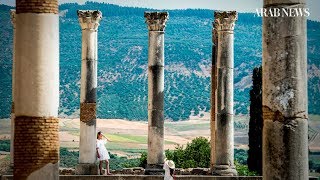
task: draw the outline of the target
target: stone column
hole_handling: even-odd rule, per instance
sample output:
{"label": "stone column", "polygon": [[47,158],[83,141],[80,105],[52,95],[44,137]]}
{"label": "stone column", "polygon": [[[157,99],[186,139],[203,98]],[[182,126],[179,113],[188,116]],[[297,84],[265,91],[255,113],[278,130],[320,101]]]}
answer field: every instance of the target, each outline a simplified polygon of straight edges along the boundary
{"label": "stone column", "polygon": [[102,13],[100,11],[82,10],[77,10],[80,25],[82,30],[82,50],[81,73],[80,112],[80,134],[79,157],[79,164],[76,169],[77,174],[85,174],[90,175],[98,174],[98,169],[95,163],[96,161],[96,105],[97,97],[96,99],[97,79],[97,65],[98,53],[97,36],[99,23],[102,17]]}
{"label": "stone column", "polygon": [[[306,22],[306,18],[302,16],[289,17],[284,14],[280,17],[263,17],[263,67],[262,65],[263,82],[262,88],[263,94],[262,98],[263,110],[263,175],[264,179],[293,179],[297,180],[308,179],[308,113],[307,78]],[[306,0],[264,0],[264,6],[268,13],[270,9],[278,8],[282,10],[286,9],[290,12],[295,12],[295,9],[305,8]]]}
{"label": "stone column", "polygon": [[11,10],[10,12],[11,20],[13,27],[13,38],[12,55],[12,98],[11,115],[11,131],[10,148],[10,165],[13,169],[14,161],[14,120],[15,116],[14,111],[14,99],[15,79],[15,57],[14,59],[15,53],[15,35],[16,27],[15,29],[16,17],[16,12],[15,10]]}
{"label": "stone column", "polygon": [[217,70],[216,63],[217,56],[216,58],[217,52],[217,46],[218,38],[216,29],[213,28],[212,31],[212,43],[213,41],[212,50],[212,60],[211,79],[211,109],[210,116],[211,114],[210,125],[211,138],[210,143],[211,148],[210,161],[210,165],[211,171],[212,173],[215,163],[215,158],[216,154],[215,150],[216,132],[216,124],[217,100]]}
{"label": "stone column", "polygon": [[234,165],[234,136],[233,103],[233,79],[234,57],[234,30],[235,22],[237,19],[237,13],[234,11],[216,11],[214,14],[215,19],[214,23],[214,27],[217,32],[216,66],[217,74],[217,95],[216,116],[217,120],[216,135],[215,144],[216,162],[213,169],[213,173],[217,175],[230,176],[237,175]]}
{"label": "stone column", "polygon": [[146,18],[146,22],[148,26],[149,33],[148,60],[148,145],[147,170],[148,168],[150,173],[158,170],[163,171],[164,154],[164,34],[166,23],[168,19],[168,12],[145,12],[144,17]]}
{"label": "stone column", "polygon": [[58,112],[59,102],[59,29],[58,0],[44,1],[25,0],[17,1],[16,2],[16,17],[15,50],[14,60],[15,62],[14,85],[15,124],[14,131],[14,179],[43,179],[50,180],[59,179],[59,136],[58,138],[59,128]]}

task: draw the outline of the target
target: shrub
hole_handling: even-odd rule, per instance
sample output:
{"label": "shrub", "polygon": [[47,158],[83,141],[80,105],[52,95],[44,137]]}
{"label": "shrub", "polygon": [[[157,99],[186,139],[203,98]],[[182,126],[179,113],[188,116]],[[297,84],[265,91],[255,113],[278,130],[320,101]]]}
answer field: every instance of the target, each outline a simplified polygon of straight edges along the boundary
{"label": "shrub", "polygon": [[179,144],[173,151],[167,150],[165,151],[167,159],[173,160],[174,161],[177,168],[194,168],[199,167],[206,168],[210,166],[210,143],[207,138],[202,137],[198,137],[194,139],[193,138],[192,142],[187,144],[185,150],[183,146],[179,146]]}
{"label": "shrub", "polygon": [[254,171],[250,171],[247,165],[245,165],[241,164],[236,161],[235,162],[236,169],[237,171],[239,176],[259,176],[259,173],[258,173]]}
{"label": "shrub", "polygon": [[142,151],[141,156],[139,160],[139,166],[145,168],[146,168],[147,162],[147,152],[143,152]]}
{"label": "shrub", "polygon": [[10,140],[0,140],[0,151],[10,152]]}

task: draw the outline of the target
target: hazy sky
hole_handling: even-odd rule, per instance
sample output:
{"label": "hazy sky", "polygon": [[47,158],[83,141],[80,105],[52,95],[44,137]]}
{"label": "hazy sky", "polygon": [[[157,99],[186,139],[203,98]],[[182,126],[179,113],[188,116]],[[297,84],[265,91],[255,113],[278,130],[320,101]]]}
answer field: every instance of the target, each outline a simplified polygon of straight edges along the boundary
{"label": "hazy sky", "polygon": [[[92,1],[102,2],[126,6],[143,7],[159,9],[175,9],[198,8],[207,9],[228,10],[235,10],[241,12],[255,12],[256,8],[261,8],[263,0],[89,0]],[[309,19],[320,21],[320,0],[307,0],[307,6],[310,10],[311,15],[310,15]],[[74,2],[81,4],[85,3],[88,0],[59,0],[59,3]],[[0,0],[0,3],[3,4],[14,5],[15,0]]]}

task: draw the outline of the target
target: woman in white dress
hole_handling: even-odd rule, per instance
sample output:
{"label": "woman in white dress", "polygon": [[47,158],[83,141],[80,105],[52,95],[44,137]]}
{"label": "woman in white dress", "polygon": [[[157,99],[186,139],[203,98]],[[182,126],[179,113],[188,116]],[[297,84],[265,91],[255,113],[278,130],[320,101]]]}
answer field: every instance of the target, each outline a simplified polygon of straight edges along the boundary
{"label": "woman in white dress", "polygon": [[[105,146],[105,143],[106,145],[107,141],[111,141],[108,138],[103,135],[101,131],[100,130],[97,134],[97,144],[96,142],[97,157],[99,161],[99,165],[100,175],[103,175],[102,170],[103,162],[107,163],[106,164],[106,173],[107,175],[111,175],[109,167],[109,161],[110,157],[108,152]],[[102,138],[104,137],[105,139]]]}
{"label": "woman in white dress", "polygon": [[165,159],[164,162],[163,168],[165,171],[164,180],[173,180],[175,179],[174,176],[175,163],[171,160],[169,160]]}

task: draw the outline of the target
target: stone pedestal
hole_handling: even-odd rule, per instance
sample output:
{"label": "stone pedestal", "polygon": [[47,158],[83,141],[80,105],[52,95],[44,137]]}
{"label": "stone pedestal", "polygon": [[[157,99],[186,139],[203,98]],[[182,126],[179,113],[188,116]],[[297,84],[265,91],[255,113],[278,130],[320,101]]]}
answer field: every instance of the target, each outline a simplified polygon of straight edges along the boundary
{"label": "stone pedestal", "polygon": [[79,164],[76,169],[76,174],[93,175],[98,174],[98,168],[96,164],[96,141],[97,137],[96,132],[96,107],[97,69],[97,62],[98,56],[97,52],[98,48],[97,43],[97,34],[99,23],[102,17],[102,13],[99,11],[82,10],[78,10],[78,16],[80,24],[82,31],[82,50],[81,73],[81,81],[80,102],[81,100],[80,109],[80,133],[79,156]]}
{"label": "stone pedestal", "polygon": [[82,164],[78,164],[75,169],[75,173],[78,175],[97,175],[99,174],[99,170],[98,165],[97,165],[93,163],[80,163]]}
{"label": "stone pedestal", "polygon": [[168,12],[145,12],[144,16],[149,30],[149,38],[148,61],[148,149],[147,166],[148,172],[154,171],[155,172],[158,168],[161,172],[165,172],[162,170],[164,159],[164,32],[168,16]]}
{"label": "stone pedestal", "polygon": [[[301,16],[289,17],[285,15],[282,17],[263,17],[263,61],[262,66],[263,82],[262,89],[263,119],[263,178],[267,180],[276,179],[293,179],[297,180],[308,179],[308,113],[307,78],[307,59],[306,38],[307,34],[306,29],[306,17]],[[294,9],[305,8],[306,0],[264,0],[264,7],[268,11],[273,8],[286,9],[289,11],[296,11]]]}
{"label": "stone pedestal", "polygon": [[216,101],[216,116],[217,121],[215,145],[215,163],[213,167],[213,174],[217,175],[226,176],[233,176],[237,175],[234,164],[234,141],[233,98],[233,79],[234,57],[233,42],[234,44],[234,30],[235,22],[237,19],[237,13],[234,11],[215,11],[214,17],[215,15],[214,27],[217,34],[216,57],[216,66],[217,80],[216,78],[217,87],[216,94],[217,92]]}
{"label": "stone pedestal", "polygon": [[59,121],[58,117],[59,97],[59,26],[58,1],[54,0],[43,2],[36,2],[32,0],[27,0],[23,1],[16,1],[16,23],[14,55],[14,112],[15,116],[14,125],[14,179],[38,179],[55,180],[59,179]]}

